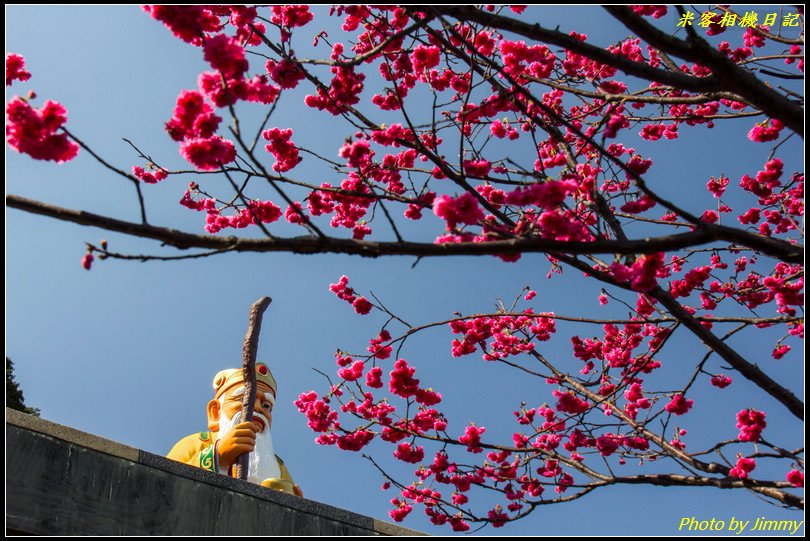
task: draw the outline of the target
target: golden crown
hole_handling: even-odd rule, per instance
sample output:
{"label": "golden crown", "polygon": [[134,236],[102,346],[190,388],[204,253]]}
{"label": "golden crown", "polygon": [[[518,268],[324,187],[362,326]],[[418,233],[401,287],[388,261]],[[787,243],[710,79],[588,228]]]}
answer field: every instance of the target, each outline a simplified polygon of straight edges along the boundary
{"label": "golden crown", "polygon": [[[233,386],[244,383],[242,367],[238,369],[229,369],[223,370],[216,374],[213,381],[213,387],[215,391],[215,399],[219,399],[222,394]],[[263,382],[271,388],[274,396],[276,395],[277,385],[275,379],[267,366],[263,363],[256,363],[256,374],[257,382]]]}

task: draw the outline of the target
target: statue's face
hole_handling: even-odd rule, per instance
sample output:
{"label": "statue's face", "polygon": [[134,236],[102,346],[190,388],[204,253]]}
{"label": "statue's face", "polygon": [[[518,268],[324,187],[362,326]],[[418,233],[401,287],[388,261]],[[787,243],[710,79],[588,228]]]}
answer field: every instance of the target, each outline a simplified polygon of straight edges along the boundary
{"label": "statue's face", "polygon": [[[263,382],[258,382],[257,387],[256,400],[254,406],[254,414],[253,421],[259,428],[261,433],[265,428],[269,431],[272,421],[272,411],[274,402],[273,393],[270,387]],[[238,385],[226,391],[222,397],[222,410],[219,415],[223,415],[228,419],[232,419],[235,414],[242,410],[242,398],[244,391],[244,386]]]}

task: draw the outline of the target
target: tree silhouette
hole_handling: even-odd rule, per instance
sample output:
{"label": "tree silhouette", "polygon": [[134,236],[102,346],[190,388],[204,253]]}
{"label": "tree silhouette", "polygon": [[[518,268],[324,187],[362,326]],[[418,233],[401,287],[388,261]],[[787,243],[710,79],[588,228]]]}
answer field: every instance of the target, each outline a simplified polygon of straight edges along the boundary
{"label": "tree silhouette", "polygon": [[15,379],[14,374],[14,366],[12,360],[6,356],[6,407],[32,415],[39,416],[40,412],[37,408],[32,408],[25,405],[24,393]]}
{"label": "tree silhouette", "polygon": [[[342,253],[367,257],[402,255],[422,257],[493,256],[518,265],[522,254],[545,253],[553,272],[576,272],[601,283],[600,304],[622,304],[627,317],[550,313],[528,288],[490,313],[457,315],[443,321],[412,325],[378,299],[360,295],[345,276],[330,288],[359,315],[378,314],[385,322],[365,352],[337,354],[338,371],[325,392],[302,392],[296,403],[322,444],[358,452],[376,439],[392,444],[396,460],[418,467],[408,481],[377,457],[367,457],[398,490],[390,516],[400,522],[419,504],[434,523],[465,532],[472,522],[502,526],[548,504],[569,501],[609,485],[638,484],[744,489],[781,506],[803,509],[803,451],[768,433],[766,418],[804,419],[799,383],[771,377],[766,362],[749,357],[739,340],[773,340],[773,358],[790,356],[791,344],[803,339],[803,176],[784,150],[803,136],[803,16],[788,10],[764,25],[755,12],[719,8],[699,14],[661,6],[610,6],[604,11],[633,34],[605,47],[523,17],[524,7],[422,6],[338,7],[329,14],[342,20],[343,36],[319,33],[307,6],[147,6],[144,10],[182,40],[198,48],[212,69],[200,75],[196,89],[182,90],[165,129],[193,170],[169,170],[151,150],[130,143],[140,164],[127,171],[108,162],[66,127],[67,113],[59,103],[14,97],[7,104],[7,141],[13,150],[60,163],[87,151],[108,171],[131,182],[140,222],[62,207],[16,195],[6,195],[7,207],[162,243],[183,253],[127,253],[110,250],[106,242],[88,244],[82,263],[89,271],[96,259],[147,260],[196,259],[232,252]],[[436,327],[451,329],[453,356],[479,355],[538,383],[534,397],[515,397],[514,428],[505,441],[471,419],[452,422],[440,409],[442,394],[415,378],[417,367],[400,355],[406,341]],[[673,140],[699,136],[722,122],[740,139],[764,147],[762,167],[734,180],[721,173],[729,158],[717,153],[718,176],[696,178],[687,170],[659,171]],[[772,400],[768,412],[743,407],[734,419],[722,419],[713,442],[690,443],[686,426],[710,422],[694,413],[696,387],[709,385],[717,402],[734,393],[736,378],[744,378]],[[144,190],[161,190],[167,177],[198,174],[179,201],[186,211],[199,213],[205,233],[182,231],[149,222]],[[272,125],[279,100],[303,88],[308,94],[296,103],[304,123],[335,118],[345,122],[346,140],[322,144],[296,138],[297,127]],[[677,356],[671,338],[676,333],[708,347],[704,357],[685,360],[689,369],[675,378],[665,369]],[[28,79],[22,57],[7,55],[7,84]],[[571,356],[549,357],[541,346],[548,340],[571,341]],[[299,57],[293,44],[313,41],[322,58]],[[320,165],[320,178],[296,176],[302,161]],[[558,322],[571,323],[560,337]]]}

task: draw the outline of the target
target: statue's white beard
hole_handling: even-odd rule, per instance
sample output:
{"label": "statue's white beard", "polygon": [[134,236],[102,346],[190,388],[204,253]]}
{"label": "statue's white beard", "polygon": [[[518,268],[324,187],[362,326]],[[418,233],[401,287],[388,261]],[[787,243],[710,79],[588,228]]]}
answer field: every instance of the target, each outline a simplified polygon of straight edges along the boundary
{"label": "statue's white beard", "polygon": [[[256,443],[254,451],[249,454],[249,464],[247,480],[256,484],[261,484],[262,481],[271,478],[280,478],[281,474],[280,467],[275,455],[269,427],[270,425],[266,417],[258,413],[254,412],[254,416],[259,415],[264,423],[264,427],[263,431],[256,434]],[[241,416],[241,412],[237,412],[232,419],[227,419],[224,414],[220,417],[219,436],[223,435],[234,426],[240,422]]]}

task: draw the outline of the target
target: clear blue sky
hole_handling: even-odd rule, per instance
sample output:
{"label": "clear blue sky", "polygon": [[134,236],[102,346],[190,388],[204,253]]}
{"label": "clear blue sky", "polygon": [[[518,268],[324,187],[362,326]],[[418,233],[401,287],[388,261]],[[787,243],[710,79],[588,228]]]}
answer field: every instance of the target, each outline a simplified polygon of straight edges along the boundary
{"label": "clear blue sky", "polygon": [[[6,355],[11,357],[28,404],[41,409],[44,418],[162,455],[181,437],[205,428],[205,405],[211,396],[211,379],[218,370],[239,365],[249,305],[264,294],[275,300],[264,318],[259,357],[270,365],[281,387],[272,425],[277,450],[308,497],[387,521],[393,491],[381,492],[382,477],[359,455],[319,446],[292,402],[300,392],[327,387],[313,368],[334,374],[334,349],[362,350],[384,320],[373,315],[361,318],[327,289],[345,273],[362,292],[373,291],[388,306],[413,324],[449,318],[455,312],[489,312],[497,299],[512,300],[526,284],[538,289],[534,309],[568,315],[625,316],[617,302],[601,309],[596,300],[599,288],[570,270],[547,281],[548,264],[543,256],[525,256],[518,264],[506,264],[495,258],[424,260],[412,269],[413,258],[356,259],[348,256],[228,255],[197,261],[157,263],[97,262],[90,273],[79,266],[85,243],[107,238],[113,251],[159,253],[157,245],[7,209],[6,214]],[[6,90],[6,97],[35,88],[40,100],[57,99],[68,108],[68,128],[113,164],[125,169],[144,164],[121,138],[127,137],[169,169],[188,168],[163,129],[180,90],[195,87],[197,73],[208,69],[199,50],[181,42],[137,7],[11,7],[6,7],[6,51],[24,54],[33,79]],[[786,512],[741,491],[642,487],[604,488],[575,502],[541,508],[526,520],[491,532],[516,535],[675,534],[681,517],[797,519],[798,513]],[[417,367],[417,376],[444,394],[452,431],[460,434],[469,419],[506,438],[516,429],[511,412],[524,400],[536,405],[551,400],[550,390],[476,358],[452,359],[448,328],[409,342],[403,355]],[[654,147],[656,186],[665,194],[682,198],[686,182],[695,195],[685,203],[698,213],[712,203],[704,188],[707,177],[724,173],[734,181],[759,170],[769,149],[743,139],[751,119],[708,130],[700,129],[662,149]],[[86,152],[65,166],[33,161],[6,148],[6,192],[59,205],[137,221],[131,184],[99,167]],[[783,416],[779,407],[737,376],[734,389],[721,397],[705,381],[689,424],[695,442],[734,438],[734,413],[747,406],[768,411],[769,432],[794,435],[778,442],[794,448],[803,443],[803,425]],[[295,130],[294,140],[332,157],[352,129],[321,115],[303,112],[302,92],[285,96],[272,125]],[[532,8],[522,17],[539,19],[545,26],[587,32],[596,43],[607,45],[628,34],[597,9]],[[201,216],[176,204],[194,175],[183,175],[144,189],[151,223],[202,232]],[[769,356],[776,333],[762,341],[738,343],[778,381],[797,381],[794,391],[802,397],[802,345],[793,341],[794,353],[777,363]],[[673,365],[662,376],[682,377],[677,363],[690,366],[705,350],[689,336],[683,335],[661,357]],[[550,354],[570,356],[570,328],[560,324],[558,336],[546,345]],[[318,183],[336,178],[308,161],[295,171]],[[374,443],[368,450],[399,471],[404,471],[390,455],[393,447]],[[417,507],[404,525],[436,533]],[[793,156],[798,168],[804,159],[800,143],[790,141],[782,157]],[[424,220],[413,232],[434,235],[442,229],[437,220]],[[328,28],[336,40],[335,21],[311,24]],[[299,48],[306,51],[308,39],[301,33]],[[577,331],[591,337],[599,329]],[[260,71],[261,63],[254,61],[250,71]]]}

